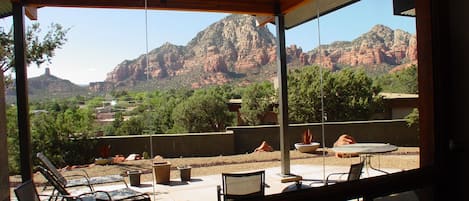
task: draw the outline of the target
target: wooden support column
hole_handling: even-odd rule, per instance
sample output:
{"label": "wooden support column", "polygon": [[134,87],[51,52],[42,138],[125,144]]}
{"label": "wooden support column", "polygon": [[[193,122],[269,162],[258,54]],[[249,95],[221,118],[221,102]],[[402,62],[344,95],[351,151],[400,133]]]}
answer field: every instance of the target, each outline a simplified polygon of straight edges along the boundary
{"label": "wooden support column", "polygon": [[424,167],[434,165],[435,153],[435,138],[434,127],[435,123],[434,116],[435,111],[434,110],[435,105],[434,100],[433,60],[432,51],[432,32],[430,2],[426,0],[416,0],[416,10],[417,14],[416,19],[416,25],[418,44],[417,42],[418,54],[418,84],[419,96],[418,100],[419,112],[419,127],[420,149],[420,167]]}
{"label": "wooden support column", "polygon": [[18,123],[20,155],[21,174],[23,182],[32,179],[32,158],[31,139],[29,117],[29,106],[27,84],[28,86],[27,77],[27,69],[25,49],[25,27],[24,23],[25,17],[24,13],[25,13],[23,5],[18,2],[12,2],[13,12],[14,38],[15,50],[14,48],[15,60],[16,82]]}
{"label": "wooden support column", "polygon": [[290,175],[290,143],[286,135],[288,134],[288,103],[287,80],[287,73],[285,41],[285,22],[284,15],[279,12],[275,15],[275,19],[277,38],[276,36],[277,44],[277,74],[279,86],[279,114],[280,140],[281,162],[281,175]]}

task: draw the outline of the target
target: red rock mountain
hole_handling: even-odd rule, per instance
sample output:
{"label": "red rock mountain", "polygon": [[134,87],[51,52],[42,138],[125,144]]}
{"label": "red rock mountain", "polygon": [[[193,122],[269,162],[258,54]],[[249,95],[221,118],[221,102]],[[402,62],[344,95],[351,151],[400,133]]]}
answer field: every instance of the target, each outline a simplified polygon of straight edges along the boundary
{"label": "red rock mountain", "polygon": [[[407,63],[415,63],[417,59],[417,43],[416,36],[401,30],[393,30],[383,25],[376,25],[369,31],[351,42],[345,41],[335,42],[329,45],[323,45],[308,53],[308,58],[304,59],[309,61],[309,64],[321,61],[322,65],[335,70],[339,66],[364,66],[372,69],[375,65],[385,64],[392,67]],[[322,52],[321,57],[319,57],[319,52]]]}
{"label": "red rock mountain", "polygon": [[[215,23],[199,33],[185,46],[178,46],[168,43],[148,53],[148,66],[146,56],[142,55],[133,60],[126,60],[116,66],[112,72],[108,73],[105,82],[91,83],[95,91],[101,89],[107,89],[111,86],[116,87],[122,86],[127,87],[135,86],[141,83],[152,83],[149,85],[161,85],[172,80],[178,84],[198,88],[206,85],[227,83],[244,78],[241,82],[248,82],[252,80],[249,76],[263,76],[267,79],[275,74],[276,53],[275,36],[265,27],[257,27],[254,17],[247,15],[230,15]],[[382,25],[376,25],[368,32],[353,41],[345,41],[337,42],[306,52],[294,44],[287,48],[288,65],[298,67],[320,63],[324,66],[336,70],[344,66],[363,66],[371,70],[383,65],[390,69],[403,64],[415,62],[417,58],[416,47],[416,36],[401,30],[394,30]],[[270,65],[270,71],[266,70]],[[318,52],[322,52],[321,57]],[[259,73],[264,71],[269,73]]]}

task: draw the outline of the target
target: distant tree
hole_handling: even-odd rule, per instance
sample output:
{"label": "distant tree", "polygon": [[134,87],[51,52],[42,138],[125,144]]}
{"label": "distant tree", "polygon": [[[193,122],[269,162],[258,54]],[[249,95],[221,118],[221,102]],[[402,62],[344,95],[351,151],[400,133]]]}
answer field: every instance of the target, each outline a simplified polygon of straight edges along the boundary
{"label": "distant tree", "polygon": [[[371,79],[361,70],[354,70],[347,68],[333,73],[326,69],[322,69],[322,87],[324,110],[324,118],[330,121],[367,120],[375,112],[382,100],[378,95],[380,88],[374,85]],[[293,123],[320,122],[322,117],[321,104],[321,76],[319,67],[315,66],[293,71],[289,74],[288,78],[289,120]]]}
{"label": "distant tree", "polygon": [[[67,165],[71,165],[87,163],[94,157],[94,141],[89,139],[90,133],[84,130],[85,134],[77,131],[88,126],[81,125],[82,121],[79,112],[68,109],[68,111],[62,112],[39,113],[31,116],[31,130],[33,153],[42,152],[48,156],[54,163],[60,167]],[[72,122],[76,122],[76,125],[72,125]]]}
{"label": "distant tree", "polygon": [[17,107],[15,106],[8,105],[6,108],[6,118],[7,120],[6,125],[6,129],[8,156],[8,165],[10,174],[18,174],[20,169],[19,146],[18,130],[17,121]]}
{"label": "distant tree", "polygon": [[131,100],[130,95],[128,92],[129,91],[123,90],[114,90],[112,91],[111,92],[111,96],[116,99],[121,100],[127,101]]}
{"label": "distant tree", "polygon": [[112,123],[110,130],[107,130],[108,132],[104,134],[109,135],[118,135],[118,129],[123,125],[124,119],[122,112],[116,112],[114,115],[114,121]]}
{"label": "distant tree", "polygon": [[112,136],[116,135],[116,131],[117,129],[111,124],[107,124],[109,125],[105,125],[103,131],[104,135],[108,136]]}
{"label": "distant tree", "polygon": [[354,70],[350,68],[345,69],[332,73],[329,85],[331,88],[326,89],[327,93],[325,103],[325,110],[327,114],[327,120],[332,121],[367,120],[378,110],[382,103],[382,98],[377,94],[380,92],[381,88],[373,84],[373,80],[362,70]]}
{"label": "distant tree", "polygon": [[418,74],[416,64],[409,67],[392,73],[386,74],[375,79],[375,83],[376,82],[382,87],[385,92],[403,93],[407,93],[418,94]]}
{"label": "distant tree", "polygon": [[[318,66],[308,67],[302,69],[297,69],[289,72],[287,79],[288,93],[288,111],[289,121],[292,123],[320,122],[322,114],[321,111],[321,77],[320,70]],[[330,71],[324,69],[322,73],[324,89],[323,92],[327,92],[330,81]]]}
{"label": "distant tree", "polygon": [[173,109],[180,103],[186,100],[193,93],[188,93],[184,92],[171,90],[172,91],[156,91],[151,94],[147,94],[147,96],[144,100],[144,103],[137,108],[136,112],[143,115],[144,129],[150,131],[154,133],[165,133],[176,132],[172,130],[174,123],[172,117]]}
{"label": "distant tree", "polygon": [[31,116],[31,126],[32,148],[33,153],[42,152],[50,158],[56,165],[61,166],[65,165],[62,154],[64,148],[64,144],[69,140],[67,133],[62,133],[58,127],[56,123],[59,123],[60,121],[56,122],[54,118],[55,115],[46,113],[39,113]]}
{"label": "distant tree", "polygon": [[[88,140],[91,134],[93,120],[88,110],[70,106],[68,101],[56,101],[51,103],[39,104],[34,104],[40,111],[34,113],[30,116],[31,126],[31,136],[32,152],[36,153],[40,151],[46,154],[56,165],[61,166],[68,164],[75,164],[87,162],[92,158],[94,149],[92,140]],[[11,173],[18,173],[19,169],[19,157],[18,134],[16,106],[9,106],[7,113],[8,142],[9,166]]]}
{"label": "distant tree", "polygon": [[[65,35],[70,29],[64,29],[60,24],[51,24],[47,33],[42,34],[39,24],[35,23],[26,28],[25,38],[26,46],[25,50],[26,54],[26,64],[34,63],[38,66],[45,62],[49,62],[54,55],[55,50],[62,47],[67,40]],[[11,81],[11,75],[5,75],[4,73],[14,69],[15,65],[14,60],[14,47],[13,28],[6,32],[2,29],[0,32],[0,73],[3,73],[0,77],[0,82],[3,83],[0,88],[0,93],[5,94],[6,88]],[[17,132],[13,133],[8,133],[7,142],[8,140],[8,149],[9,167],[14,168],[18,167],[19,161],[19,153],[17,147],[11,143],[18,143],[18,137]],[[12,122],[16,120],[10,115],[3,111],[4,107],[0,107],[0,115],[6,115],[7,125],[4,124],[4,122],[0,122],[1,131],[6,127],[10,127]],[[2,154],[0,157],[6,157],[6,151],[0,150]],[[8,132],[13,132],[12,128],[7,128]],[[16,170],[11,168],[10,171],[14,172]],[[5,140],[6,139],[0,136],[1,140]],[[4,99],[4,95],[0,97]]]}
{"label": "distant tree", "polygon": [[266,81],[259,83],[254,83],[246,87],[242,95],[242,102],[240,112],[242,114],[242,118],[245,123],[249,125],[259,125],[264,114],[272,109],[272,105],[276,103],[277,97],[276,99],[276,94],[272,83]]}
{"label": "distant tree", "polygon": [[[39,23],[33,23],[31,26],[27,27],[25,35],[26,47],[25,49],[26,53],[26,64],[34,63],[38,66],[45,62],[50,62],[55,53],[55,50],[60,48],[64,45],[67,40],[66,35],[69,30],[68,28],[64,28],[59,24],[52,23],[49,28],[47,33],[43,34]],[[11,69],[15,67],[14,60],[14,46],[13,29],[11,29],[8,32],[0,31],[0,67],[3,72],[6,72]],[[43,36],[42,38],[39,36]]]}
{"label": "distant tree", "polygon": [[68,108],[64,112],[56,113],[55,118],[56,124],[59,132],[64,133],[70,136],[73,136],[77,134],[84,134],[88,135],[93,130],[92,126],[94,119],[91,112],[87,109],[72,108]]}
{"label": "distant tree", "polygon": [[189,132],[205,132],[220,131],[224,130],[227,126],[232,124],[234,116],[229,112],[227,107],[225,101],[219,97],[206,94],[197,94],[193,96],[182,102],[175,107],[173,111],[172,116],[174,123],[174,127],[180,131],[180,128],[184,128],[184,131]]}
{"label": "distant tree", "polygon": [[116,135],[140,135],[143,133],[144,127],[144,121],[143,116],[139,115],[140,116],[136,116],[132,117],[126,121],[124,121],[120,127],[116,130]]}
{"label": "distant tree", "polygon": [[417,108],[414,108],[412,112],[408,114],[405,118],[407,123],[409,127],[415,125],[418,127],[419,123],[419,112]]}
{"label": "distant tree", "polygon": [[236,88],[232,85],[228,85],[227,84],[223,85],[219,85],[210,87],[203,90],[198,90],[194,92],[196,93],[200,93],[209,94],[213,96],[218,96],[228,101],[230,99],[237,99],[241,98],[241,94],[240,90]]}
{"label": "distant tree", "polygon": [[89,109],[93,109],[98,107],[102,107],[103,105],[103,101],[105,101],[104,97],[99,96],[95,96],[97,97],[94,97],[87,101],[86,104]]}

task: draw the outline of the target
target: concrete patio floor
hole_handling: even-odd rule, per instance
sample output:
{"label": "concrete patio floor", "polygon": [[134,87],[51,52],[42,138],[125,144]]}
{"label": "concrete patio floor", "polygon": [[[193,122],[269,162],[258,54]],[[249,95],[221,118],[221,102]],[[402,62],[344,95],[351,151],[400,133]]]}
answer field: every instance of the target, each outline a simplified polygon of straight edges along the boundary
{"label": "concrete patio floor", "polygon": [[[143,182],[139,187],[129,186],[137,191],[149,193],[154,201],[184,201],[217,200],[216,186],[221,185],[222,179],[220,174],[212,175],[196,177],[192,177],[190,181],[171,180],[169,184],[156,184],[154,185],[150,182]],[[302,183],[304,187],[312,187],[324,185],[323,181],[324,175],[327,175],[331,173],[348,172],[349,168],[348,166],[327,166],[324,168],[320,165],[292,165],[290,168],[292,174],[302,176],[303,180]],[[281,180],[283,178],[280,173],[280,167],[264,168],[266,175],[266,185],[265,194],[267,195],[280,193],[287,187],[296,183],[294,182],[282,183]],[[111,190],[125,187],[124,183],[117,185],[103,185],[94,187],[97,190]],[[384,173],[369,169],[364,169],[362,177],[376,176]],[[383,169],[390,173],[400,171],[396,169]],[[80,193],[78,190],[73,193]],[[341,179],[347,179],[345,177]]]}

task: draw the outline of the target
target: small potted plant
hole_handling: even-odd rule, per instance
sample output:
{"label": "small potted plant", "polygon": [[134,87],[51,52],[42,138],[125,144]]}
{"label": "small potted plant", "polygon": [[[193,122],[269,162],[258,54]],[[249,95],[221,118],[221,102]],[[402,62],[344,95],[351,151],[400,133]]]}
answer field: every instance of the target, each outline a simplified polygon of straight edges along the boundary
{"label": "small potted plant", "polygon": [[171,167],[171,163],[168,161],[166,161],[161,157],[158,156],[153,159],[153,170],[155,179],[157,184],[170,184],[170,176],[171,170],[170,172]]}
{"label": "small potted plant", "polygon": [[180,165],[182,166],[178,166],[177,169],[179,170],[181,181],[190,181],[191,179],[191,166],[187,165]]}
{"label": "small potted plant", "polygon": [[310,153],[316,151],[320,144],[317,142],[313,142],[314,137],[313,136],[312,131],[311,133],[310,129],[308,129],[304,131],[302,137],[302,142],[298,143],[295,143],[295,148],[299,151],[303,153]]}
{"label": "small potted plant", "polygon": [[99,155],[101,156],[95,159],[95,164],[98,165],[104,165],[111,164],[112,162],[112,157],[110,157],[110,153],[111,145],[104,145],[106,146],[101,146],[98,151],[99,151]]}
{"label": "small potted plant", "polygon": [[130,184],[132,186],[137,186],[137,187],[141,185],[141,184],[140,180],[141,181],[140,177],[142,173],[142,171],[138,170],[131,170],[127,171],[127,174],[129,178]]}

